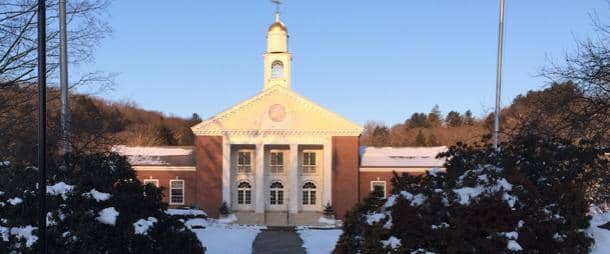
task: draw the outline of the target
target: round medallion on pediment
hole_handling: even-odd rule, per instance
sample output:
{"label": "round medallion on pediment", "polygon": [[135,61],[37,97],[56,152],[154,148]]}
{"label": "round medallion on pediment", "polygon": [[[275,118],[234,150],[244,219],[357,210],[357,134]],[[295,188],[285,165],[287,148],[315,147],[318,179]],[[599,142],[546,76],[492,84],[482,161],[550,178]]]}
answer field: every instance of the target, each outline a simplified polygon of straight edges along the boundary
{"label": "round medallion on pediment", "polygon": [[280,104],[274,104],[269,108],[268,115],[271,120],[275,122],[280,122],[284,120],[286,116],[286,110],[284,106]]}

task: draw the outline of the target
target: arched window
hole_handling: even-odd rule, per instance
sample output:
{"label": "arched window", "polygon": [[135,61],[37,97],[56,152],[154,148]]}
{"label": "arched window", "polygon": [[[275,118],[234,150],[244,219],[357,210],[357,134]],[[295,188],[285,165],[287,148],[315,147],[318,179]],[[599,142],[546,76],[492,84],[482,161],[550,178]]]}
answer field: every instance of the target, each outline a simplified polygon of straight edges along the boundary
{"label": "arched window", "polygon": [[271,78],[282,78],[284,74],[284,66],[282,62],[278,60],[277,60],[273,62],[271,66]]}
{"label": "arched window", "polygon": [[243,205],[250,205],[251,203],[251,185],[247,182],[240,182],[238,186],[238,192],[237,194],[238,204]]}
{"label": "arched window", "polygon": [[270,204],[273,205],[282,205],[284,200],[284,194],[283,185],[279,182],[273,182],[270,187]]}
{"label": "arched window", "polygon": [[303,195],[302,200],[302,204],[305,205],[315,205],[316,203],[316,188],[315,184],[311,182],[308,182],[303,185],[302,190]]}

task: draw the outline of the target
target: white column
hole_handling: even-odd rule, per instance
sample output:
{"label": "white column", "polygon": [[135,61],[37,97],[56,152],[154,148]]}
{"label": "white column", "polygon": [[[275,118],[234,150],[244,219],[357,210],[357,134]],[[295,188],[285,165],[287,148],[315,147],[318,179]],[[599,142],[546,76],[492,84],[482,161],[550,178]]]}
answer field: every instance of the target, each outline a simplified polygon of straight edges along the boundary
{"label": "white column", "polygon": [[299,190],[298,175],[299,170],[298,159],[298,144],[290,144],[290,154],[288,172],[288,197],[289,197],[288,204],[288,209],[290,213],[298,213],[298,194]]}
{"label": "white column", "polygon": [[323,146],[323,154],[324,152],[323,159],[323,203],[320,205],[324,206],[327,204],[332,204],[332,141],[330,137],[329,139]]}
{"label": "white column", "polygon": [[255,213],[264,213],[265,209],[265,182],[264,159],[264,144],[256,144],[256,150],[255,154],[256,158],[255,173],[255,182],[254,186],[255,198]]}
{"label": "white column", "polygon": [[223,201],[227,203],[228,207],[231,207],[231,144],[224,139],[222,150],[223,159],[222,166],[222,193]]}

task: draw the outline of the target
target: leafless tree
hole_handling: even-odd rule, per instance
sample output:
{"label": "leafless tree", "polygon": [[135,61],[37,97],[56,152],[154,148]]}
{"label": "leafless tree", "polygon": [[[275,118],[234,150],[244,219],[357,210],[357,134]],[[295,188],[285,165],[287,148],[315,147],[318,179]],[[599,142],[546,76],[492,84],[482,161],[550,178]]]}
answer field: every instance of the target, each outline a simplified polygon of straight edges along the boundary
{"label": "leafless tree", "polygon": [[[32,134],[30,125],[37,120],[33,114],[36,109],[36,102],[32,99],[36,96],[37,68],[37,0],[0,0],[0,134],[0,145],[3,145],[5,150],[12,148],[17,149],[33,149],[28,147],[22,147],[23,144],[32,144],[24,139]],[[111,0],[68,0],[67,13],[68,40],[69,48],[68,55],[69,63],[73,65],[81,65],[93,61],[94,52],[102,40],[111,33],[110,27],[105,20],[106,11]],[[47,32],[46,36],[47,58],[47,75],[49,83],[56,83],[59,63],[59,39],[58,0],[48,0],[47,5]],[[106,87],[112,83],[112,75],[96,71],[73,78],[72,86],[101,84]],[[58,100],[58,94],[49,92],[48,103]]]}
{"label": "leafless tree", "polygon": [[570,100],[565,102],[565,110],[553,128],[594,140],[605,146],[609,146],[610,116],[610,25],[605,25],[598,19],[594,19],[594,23],[598,36],[577,42],[577,48],[574,52],[566,54],[561,62],[552,64],[542,70],[542,75],[557,83],[574,82],[576,90]]}

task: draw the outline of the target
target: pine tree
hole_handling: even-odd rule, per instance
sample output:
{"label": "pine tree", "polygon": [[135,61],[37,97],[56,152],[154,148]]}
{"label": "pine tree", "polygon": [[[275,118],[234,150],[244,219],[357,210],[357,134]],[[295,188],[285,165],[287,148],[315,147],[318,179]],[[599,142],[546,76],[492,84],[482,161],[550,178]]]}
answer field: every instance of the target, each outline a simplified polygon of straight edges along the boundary
{"label": "pine tree", "polygon": [[202,118],[196,113],[193,113],[191,119],[189,119],[189,124],[192,126],[197,124],[201,122],[202,122]]}
{"label": "pine tree", "polygon": [[415,145],[418,146],[426,146],[426,139],[422,131],[423,130],[419,130],[419,131],[416,137]]}
{"label": "pine tree", "polygon": [[227,203],[225,202],[223,202],[220,207],[219,209],[219,213],[223,216],[227,216],[231,214],[231,211]]}
{"label": "pine tree", "polygon": [[[54,190],[47,197],[48,212],[48,243],[49,253],[203,253],[203,248],[194,233],[187,229],[183,222],[166,214],[167,204],[163,203],[161,190],[151,185],[142,185],[125,157],[113,153],[95,154],[73,154],[66,155],[61,161],[50,159],[48,166],[49,189]],[[5,197],[18,197],[22,199],[21,203],[0,209],[0,223],[2,227],[17,228],[28,225],[37,226],[37,196],[36,187],[37,171],[31,167],[13,164],[4,167],[0,162],[0,191],[5,192],[0,197],[0,203],[6,203]],[[0,240],[0,250],[4,250],[8,253],[30,253],[38,248],[38,241],[29,248],[20,237],[12,237],[7,241]],[[145,234],[139,234],[134,231],[134,223],[142,220],[155,221]],[[107,209],[117,212],[114,220],[100,220],[102,211]],[[102,194],[93,196],[93,190]],[[62,186],[74,186],[70,188],[62,188]]]}
{"label": "pine tree", "polygon": [[411,128],[427,128],[431,127],[430,123],[426,114],[422,113],[413,113],[411,117],[406,121],[407,126]]}
{"label": "pine tree", "polygon": [[159,145],[165,145],[169,146],[173,145],[177,145],[177,141],[172,130],[168,127],[165,125],[160,125],[157,129],[157,130],[156,134]]}
{"label": "pine tree", "polygon": [[385,126],[379,126],[374,129],[373,134],[371,138],[371,145],[377,147],[381,147],[389,145],[389,141],[390,135],[389,129]]}
{"label": "pine tree", "polygon": [[335,210],[330,203],[328,203],[324,206],[324,209],[323,213],[325,216],[330,218],[331,217],[335,216]]}
{"label": "pine tree", "polygon": [[431,127],[437,128],[442,126],[443,122],[440,110],[438,105],[435,105],[432,109],[430,113],[428,115],[428,122],[430,123]]}
{"label": "pine tree", "polygon": [[430,134],[428,137],[427,141],[427,145],[432,146],[439,146],[440,144],[437,139],[435,135],[431,133]]}
{"label": "pine tree", "polygon": [[473,116],[471,111],[469,110],[467,110],[464,115],[464,125],[469,126],[473,126],[475,121],[474,117]]}
{"label": "pine tree", "polygon": [[446,120],[447,125],[451,127],[461,127],[464,121],[460,113],[455,111],[450,111],[447,115],[445,120]]}

